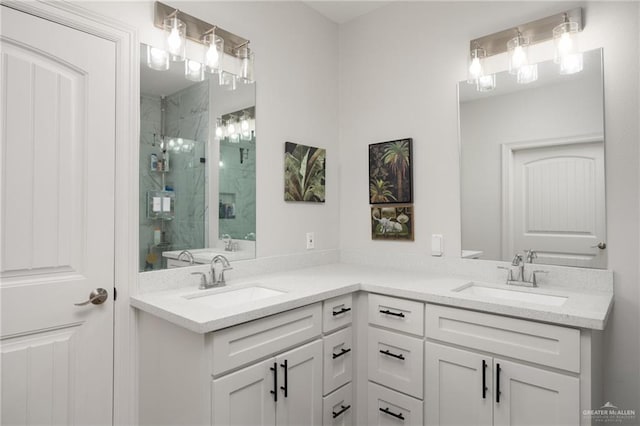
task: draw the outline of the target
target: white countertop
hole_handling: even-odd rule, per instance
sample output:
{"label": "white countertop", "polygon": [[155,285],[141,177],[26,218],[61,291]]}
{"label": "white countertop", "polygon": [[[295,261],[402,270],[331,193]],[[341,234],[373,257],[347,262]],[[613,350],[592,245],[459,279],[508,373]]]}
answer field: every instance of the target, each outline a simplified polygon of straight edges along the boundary
{"label": "white countertop", "polygon": [[[577,290],[544,286],[533,289],[517,287],[518,291],[567,297],[566,302],[560,306],[547,306],[533,303],[466,294],[452,291],[470,282],[469,279],[445,277],[406,271],[345,264],[331,264],[322,266],[232,280],[226,287],[207,290],[198,290],[196,285],[172,290],[153,292],[131,297],[132,306],[198,333],[206,333],[313,303],[359,290],[422,301],[574,327],[599,330],[604,330],[613,302],[613,292]],[[279,290],[286,293],[264,299],[216,309],[186,298],[190,295],[220,292],[253,285]],[[507,289],[506,284],[481,283],[482,285]]]}

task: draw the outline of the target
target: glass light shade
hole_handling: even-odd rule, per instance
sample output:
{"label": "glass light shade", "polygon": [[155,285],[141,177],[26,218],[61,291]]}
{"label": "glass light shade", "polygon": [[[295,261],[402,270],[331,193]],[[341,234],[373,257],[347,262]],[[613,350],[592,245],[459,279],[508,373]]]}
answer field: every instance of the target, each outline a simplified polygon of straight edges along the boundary
{"label": "glass light shade", "polygon": [[236,121],[235,118],[230,118],[227,123],[226,131],[226,135],[227,137],[231,137],[237,134],[238,126]]}
{"label": "glass light shade", "polygon": [[560,74],[566,75],[570,74],[574,74],[583,71],[583,53],[574,53],[576,54],[568,55],[561,60],[560,65]]}
{"label": "glass light shade", "polygon": [[478,91],[483,92],[494,90],[496,86],[496,78],[494,73],[489,75],[484,75],[478,78],[476,88]]}
{"label": "glass light shade", "polygon": [[203,41],[206,47],[203,62],[206,67],[206,71],[212,73],[216,73],[223,69],[222,64],[224,56],[224,40],[222,37],[215,35],[215,31],[204,36]]}
{"label": "glass light shade", "polygon": [[184,61],[186,54],[186,25],[175,16],[173,17],[169,17],[164,19],[165,40],[166,50],[169,54],[172,61]]}
{"label": "glass light shade", "polygon": [[553,35],[555,51],[554,56],[554,62],[559,64],[566,58],[572,55],[579,53],[577,35],[579,31],[579,25],[577,22],[565,21],[553,29]]}
{"label": "glass light shade", "polygon": [[486,55],[484,49],[480,48],[475,49],[471,50],[469,58],[468,77],[467,82],[470,84],[477,84],[477,80],[484,74],[484,59]]}
{"label": "glass light shade", "polygon": [[170,62],[169,61],[169,55],[166,51],[147,45],[147,66],[152,69],[160,71],[165,71],[169,69]]}
{"label": "glass light shade", "polygon": [[189,80],[197,82],[200,82],[204,80],[204,68],[203,64],[199,63],[200,62],[189,60],[185,60],[185,77]]}
{"label": "glass light shade", "polygon": [[231,91],[235,90],[237,86],[237,80],[236,75],[226,72],[220,72],[219,75],[219,84],[223,89]]}
{"label": "glass light shade", "polygon": [[240,60],[240,72],[239,77],[243,82],[248,83],[254,83],[254,54],[248,46],[243,46],[238,49],[238,57]]}
{"label": "glass light shade", "polygon": [[220,139],[224,137],[224,125],[221,118],[220,117],[216,119],[216,125],[215,134],[217,139]]}
{"label": "glass light shade", "polygon": [[507,44],[509,63],[509,73],[513,74],[517,74],[520,68],[528,65],[528,57],[529,39],[520,35],[509,40]]}
{"label": "glass light shade", "polygon": [[517,84],[527,84],[536,81],[538,78],[538,67],[536,63],[532,65],[521,66],[517,73]]}

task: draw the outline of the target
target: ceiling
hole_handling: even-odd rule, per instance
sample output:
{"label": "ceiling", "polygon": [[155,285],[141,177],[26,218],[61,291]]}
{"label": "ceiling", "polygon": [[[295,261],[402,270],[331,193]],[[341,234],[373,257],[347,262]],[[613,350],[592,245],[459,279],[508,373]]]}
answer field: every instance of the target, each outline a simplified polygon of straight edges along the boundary
{"label": "ceiling", "polygon": [[302,2],[314,9],[335,23],[342,24],[358,17],[366,14],[374,10],[391,3],[391,1],[357,1],[353,0],[335,1],[304,1]]}

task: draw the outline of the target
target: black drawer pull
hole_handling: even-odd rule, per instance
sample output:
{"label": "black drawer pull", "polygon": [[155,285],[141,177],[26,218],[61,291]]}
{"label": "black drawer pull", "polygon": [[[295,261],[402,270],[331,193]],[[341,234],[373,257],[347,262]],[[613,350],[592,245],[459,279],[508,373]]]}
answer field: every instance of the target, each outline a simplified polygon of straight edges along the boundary
{"label": "black drawer pull", "polygon": [[346,406],[342,405],[341,406],[341,410],[336,413],[337,412],[332,412],[332,415],[334,419],[336,418],[351,408],[351,405]]}
{"label": "black drawer pull", "polygon": [[351,311],[351,308],[347,308],[343,307],[338,311],[332,311],[332,315],[335,316]]}
{"label": "black drawer pull", "polygon": [[404,355],[400,354],[395,354],[391,352],[388,350],[380,350],[379,352],[386,355],[402,360],[406,360],[405,359]]}
{"label": "black drawer pull", "polygon": [[397,313],[398,312],[393,312],[387,309],[388,310],[379,310],[379,312],[383,314],[395,316],[403,318],[405,317],[404,313],[401,312]]}
{"label": "black drawer pull", "polygon": [[500,397],[501,393],[500,388],[500,382],[501,368],[499,363],[497,363],[496,366],[496,403],[500,403]]}
{"label": "black drawer pull", "polygon": [[284,397],[287,398],[288,396],[288,360],[284,360],[284,363],[279,365],[283,368],[284,372],[284,385],[279,388],[284,391]]}
{"label": "black drawer pull", "polygon": [[485,360],[483,358],[482,363],[482,398],[486,400],[486,393],[487,389],[486,382],[486,372],[487,364]]}
{"label": "black drawer pull", "polygon": [[274,402],[277,402],[277,366],[278,366],[276,362],[274,362],[273,367],[270,368],[271,371],[273,371],[273,380],[274,378],[273,386],[273,390],[270,391],[271,394],[273,394],[274,400]]}
{"label": "black drawer pull", "polygon": [[405,419],[401,412],[397,414],[390,411],[388,407],[386,408],[379,408],[379,411],[384,412],[384,413],[401,420],[404,421]]}
{"label": "black drawer pull", "polygon": [[342,348],[340,353],[337,354],[333,353],[332,354],[333,359],[335,359],[340,357],[351,351],[351,348],[347,349]]}

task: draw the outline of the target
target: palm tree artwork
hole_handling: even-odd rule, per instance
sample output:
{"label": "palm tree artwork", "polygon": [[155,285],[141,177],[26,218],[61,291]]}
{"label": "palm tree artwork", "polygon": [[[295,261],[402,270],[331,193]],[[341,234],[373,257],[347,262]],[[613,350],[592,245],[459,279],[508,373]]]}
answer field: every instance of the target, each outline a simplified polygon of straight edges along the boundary
{"label": "palm tree artwork", "polygon": [[325,202],[325,168],[326,150],[324,149],[294,143],[290,142],[286,142],[284,163],[285,173],[285,201]]}
{"label": "palm tree artwork", "polygon": [[388,203],[412,203],[412,171],[411,166],[412,138],[405,139],[373,144],[369,145],[369,191],[371,204]]}

